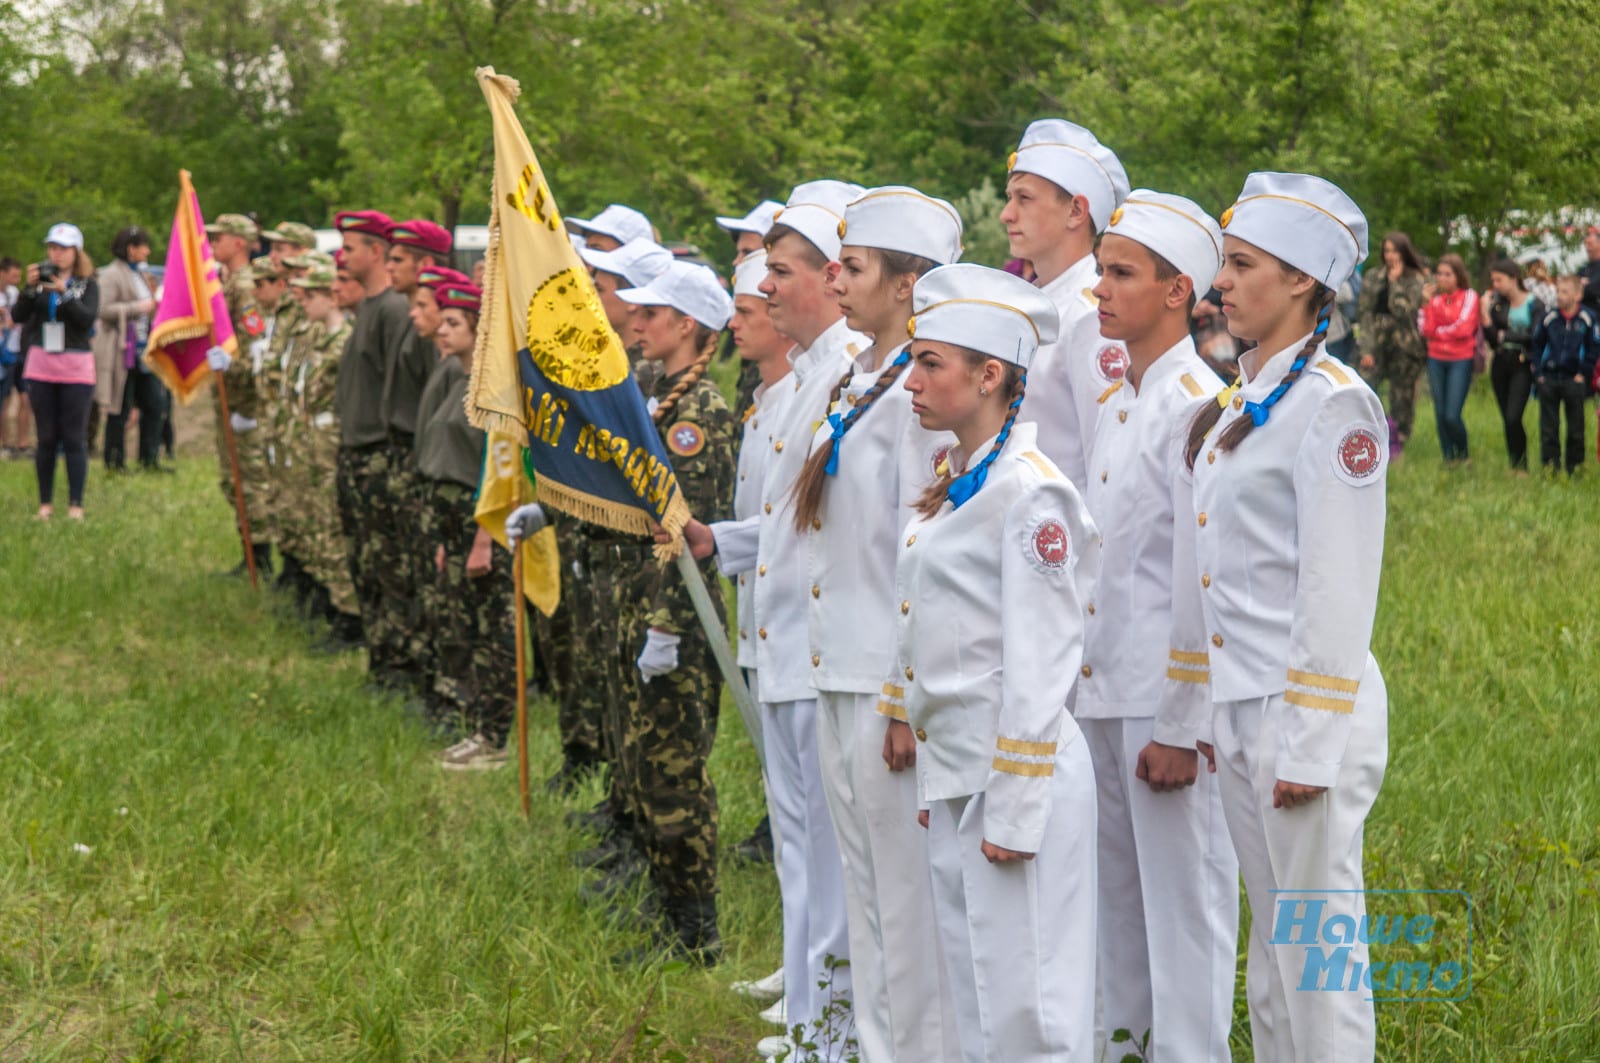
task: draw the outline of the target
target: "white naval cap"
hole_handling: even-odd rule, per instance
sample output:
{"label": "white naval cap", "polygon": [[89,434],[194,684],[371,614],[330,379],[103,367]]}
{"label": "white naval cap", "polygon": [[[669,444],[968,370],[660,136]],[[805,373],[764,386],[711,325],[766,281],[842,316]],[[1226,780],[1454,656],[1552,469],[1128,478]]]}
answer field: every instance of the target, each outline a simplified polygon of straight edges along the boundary
{"label": "white naval cap", "polygon": [[765,249],[748,254],[734,268],[734,296],[754,296],[764,300],[768,297],[759,287],[767,274],[767,255]]}
{"label": "white naval cap", "polygon": [[1338,187],[1320,177],[1296,173],[1256,172],[1248,175],[1237,200],[1220,218],[1223,232],[1247,242],[1336,290],[1368,255],[1368,223],[1356,203]]}
{"label": "white naval cap", "polygon": [[1050,181],[1072,195],[1085,195],[1097,231],[1104,230],[1114,209],[1122,203],[1131,187],[1125,170],[1115,154],[1085,128],[1061,119],[1040,119],[1028,125],[1008,165],[1008,171],[1034,174]]}
{"label": "white naval cap", "polygon": [[732,233],[752,233],[764,237],[771,227],[775,216],[783,208],[783,204],[773,200],[764,200],[743,217],[719,216],[715,219],[720,228]]}
{"label": "white naval cap", "polygon": [[1136,241],[1164,259],[1191,280],[1196,295],[1203,297],[1222,266],[1222,232],[1217,222],[1195,203],[1184,197],[1137,188],[1111,214],[1107,233]]}
{"label": "white naval cap", "polygon": [[961,256],[963,227],[959,213],[953,205],[906,186],[884,186],[871,189],[848,205],[837,228],[842,244],[880,249],[914,255],[944,266],[954,262]]}
{"label": "white naval cap", "polygon": [[954,344],[1019,366],[1025,370],[1029,369],[1039,346],[1057,340],[1060,320],[1055,305],[1040,289],[1012,274],[972,263],[957,263],[933,269],[918,280],[913,288],[913,316],[907,330],[914,338]]}
{"label": "white naval cap", "polygon": [[865,190],[860,185],[834,180],[819,180],[796,185],[784,206],[773,221],[793,229],[814,245],[830,261],[837,261],[841,246],[838,229],[848,205],[862,195]]}
{"label": "white naval cap", "polygon": [[719,331],[725,327],[732,316],[733,303],[714,271],[708,267],[695,263],[674,261],[661,275],[646,285],[616,292],[618,298],[633,305],[650,306],[668,306],[692,318],[708,328]]}
{"label": "white naval cap", "polygon": [[582,233],[593,233],[610,237],[624,244],[637,239],[653,240],[654,236],[650,221],[644,214],[632,208],[618,204],[611,204],[591,219],[566,218],[566,224],[569,230]]}
{"label": "white naval cap", "polygon": [[621,276],[631,287],[643,287],[661,275],[675,260],[673,253],[649,239],[634,239],[610,252],[582,248],[579,252],[581,259],[595,270]]}

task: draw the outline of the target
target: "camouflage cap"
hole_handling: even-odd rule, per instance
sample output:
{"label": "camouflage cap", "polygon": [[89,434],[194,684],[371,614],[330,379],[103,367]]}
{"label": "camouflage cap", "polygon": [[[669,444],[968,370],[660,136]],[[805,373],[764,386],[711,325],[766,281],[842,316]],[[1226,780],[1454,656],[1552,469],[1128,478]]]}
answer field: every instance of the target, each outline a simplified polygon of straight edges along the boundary
{"label": "camouflage cap", "polygon": [[324,289],[331,290],[336,280],[335,271],[331,265],[319,265],[311,266],[305,276],[291,280],[290,284],[296,287],[304,289]]}
{"label": "camouflage cap", "polygon": [[262,239],[272,243],[286,243],[305,249],[316,248],[316,239],[314,230],[309,226],[302,223],[286,221],[280,223],[275,229],[264,231],[261,235]]}
{"label": "camouflage cap", "polygon": [[221,214],[211,223],[206,226],[206,232],[211,235],[236,235],[252,241],[258,239],[259,229],[255,222],[242,214]]}
{"label": "camouflage cap", "polygon": [[334,257],[325,252],[314,250],[308,250],[296,255],[286,256],[283,260],[283,265],[291,269],[301,270],[322,267],[331,268],[334,264]]}
{"label": "camouflage cap", "polygon": [[250,260],[250,267],[256,281],[283,279],[284,274],[283,269],[275,265],[269,256],[260,256]]}

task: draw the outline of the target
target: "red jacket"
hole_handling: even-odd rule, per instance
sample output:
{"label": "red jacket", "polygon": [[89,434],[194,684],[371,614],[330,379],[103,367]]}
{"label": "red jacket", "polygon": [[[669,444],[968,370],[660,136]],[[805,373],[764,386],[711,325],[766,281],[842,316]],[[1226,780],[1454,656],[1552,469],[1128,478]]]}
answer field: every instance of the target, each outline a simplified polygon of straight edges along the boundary
{"label": "red jacket", "polygon": [[1419,329],[1427,344],[1429,357],[1445,361],[1457,361],[1470,359],[1474,356],[1481,324],[1478,294],[1470,289],[1460,289],[1448,294],[1437,294],[1419,310]]}

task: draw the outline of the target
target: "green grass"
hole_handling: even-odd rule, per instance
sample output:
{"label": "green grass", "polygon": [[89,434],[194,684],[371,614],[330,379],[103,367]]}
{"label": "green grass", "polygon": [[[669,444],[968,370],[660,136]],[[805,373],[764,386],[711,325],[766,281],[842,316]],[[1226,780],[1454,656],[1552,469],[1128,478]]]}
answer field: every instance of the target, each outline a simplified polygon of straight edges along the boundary
{"label": "green grass", "polygon": [[[531,825],[519,815],[514,771],[463,778],[442,774],[429,759],[436,746],[391,703],[364,693],[357,659],[310,656],[303,634],[245,586],[211,576],[235,562],[230,520],[208,458],[190,458],[177,477],[111,479],[92,471],[87,526],[34,524],[31,467],[0,462],[0,1060],[746,1060],[768,1028],[724,986],[733,977],[763,975],[779,963],[779,922],[771,873],[724,865],[722,915],[728,962],[713,972],[616,969],[608,957],[640,939],[582,906],[567,854],[588,842],[563,827],[564,804],[537,795]],[[1366,835],[1369,887],[1465,889],[1475,901],[1473,993],[1461,1004],[1380,1004],[1381,1059],[1426,1060],[1600,1060],[1600,723],[1591,686],[1600,638],[1600,578],[1594,577],[1600,481],[1512,480],[1506,473],[1492,401],[1480,387],[1470,408],[1475,465],[1450,474],[1440,468],[1428,408],[1409,453],[1391,474],[1388,544],[1376,649],[1392,694],[1390,769]],[[725,712],[713,762],[728,843],[743,837],[759,816],[758,772],[735,712]],[[536,779],[553,770],[557,757],[552,707],[536,704],[532,721]],[[1234,1043],[1248,1059],[1242,993]]]}

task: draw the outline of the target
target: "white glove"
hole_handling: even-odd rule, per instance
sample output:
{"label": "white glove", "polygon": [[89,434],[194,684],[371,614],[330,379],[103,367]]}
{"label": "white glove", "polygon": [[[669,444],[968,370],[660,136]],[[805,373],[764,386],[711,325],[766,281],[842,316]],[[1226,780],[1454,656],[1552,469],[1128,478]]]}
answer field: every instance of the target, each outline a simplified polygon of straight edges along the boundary
{"label": "white glove", "polygon": [[254,419],[243,416],[237,413],[232,413],[229,421],[234,432],[241,434],[252,432],[258,427],[258,422]]}
{"label": "white glove", "polygon": [[232,364],[232,356],[223,348],[219,346],[212,346],[206,353],[206,357],[209,367],[215,372],[225,372]]}
{"label": "white glove", "polygon": [[533,503],[518,507],[507,517],[505,528],[509,548],[515,550],[521,540],[530,538],[547,526],[548,522],[546,515],[539,504]]}
{"label": "white glove", "polygon": [[679,636],[648,629],[645,647],[636,661],[644,682],[648,683],[652,679],[658,676],[666,675],[677,669]]}

